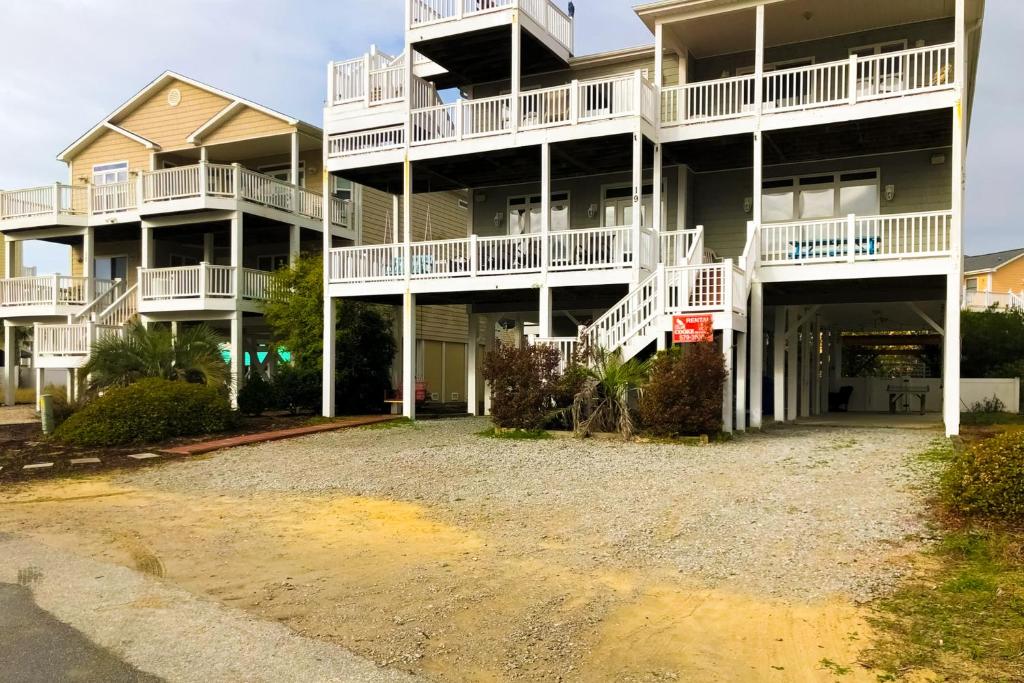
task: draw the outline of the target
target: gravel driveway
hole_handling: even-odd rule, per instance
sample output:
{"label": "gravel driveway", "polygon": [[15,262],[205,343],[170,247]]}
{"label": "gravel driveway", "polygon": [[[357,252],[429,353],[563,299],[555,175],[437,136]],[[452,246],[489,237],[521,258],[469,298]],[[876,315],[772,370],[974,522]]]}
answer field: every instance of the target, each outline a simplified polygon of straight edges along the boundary
{"label": "gravel driveway", "polygon": [[334,491],[427,504],[453,524],[477,527],[483,521],[496,539],[513,551],[541,540],[568,545],[583,541],[575,559],[585,566],[663,566],[716,583],[725,583],[772,596],[814,599],[839,592],[866,601],[901,573],[878,552],[929,535],[921,517],[924,473],[913,457],[940,434],[923,430],[780,428],[705,447],[562,438],[534,441],[496,440],[476,435],[489,425],[482,419],[421,422],[413,427],[345,431],[239,449],[210,460],[144,471],[125,477],[129,484],[181,491],[325,493]]}

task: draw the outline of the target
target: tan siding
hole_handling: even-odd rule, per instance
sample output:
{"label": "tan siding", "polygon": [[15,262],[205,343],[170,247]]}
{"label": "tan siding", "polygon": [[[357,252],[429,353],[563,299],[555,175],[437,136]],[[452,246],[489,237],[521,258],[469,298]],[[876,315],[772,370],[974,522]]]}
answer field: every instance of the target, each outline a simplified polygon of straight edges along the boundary
{"label": "tan siding", "polygon": [[150,169],[150,151],[142,144],[114,131],[107,131],[99,136],[96,140],[77,154],[71,162],[71,178],[76,185],[92,181],[92,167],[97,164],[125,161],[129,162],[129,170],[136,172]]}
{"label": "tan siding", "polygon": [[1002,292],[1011,291],[1017,293],[1024,291],[1024,257],[1023,257],[1009,263],[996,271],[993,275],[992,287],[992,291],[997,292]]}
{"label": "tan siding", "polygon": [[[435,240],[467,236],[468,211],[459,207],[459,200],[467,197],[464,191],[417,194],[413,198],[412,241],[423,241],[428,206],[430,212],[431,238]],[[417,338],[441,341],[465,342],[468,322],[464,306],[426,306],[418,309],[417,324]],[[365,244],[383,244],[391,238],[385,236],[385,228],[388,214],[392,212],[393,204],[392,195],[367,187],[362,188],[363,240]],[[400,240],[403,234],[400,228],[398,234]]]}
{"label": "tan siding", "polygon": [[287,134],[295,130],[294,126],[289,125],[285,122],[255,109],[244,107],[205,138],[202,143],[210,145],[271,135]]}
{"label": "tan siding", "polygon": [[[155,92],[140,106],[116,123],[120,126],[156,143],[166,150],[192,146],[185,141],[189,135],[229,104],[229,100],[217,95],[189,84],[174,80]],[[175,87],[181,92],[181,99],[178,105],[173,107],[168,104],[167,97],[168,92]]]}

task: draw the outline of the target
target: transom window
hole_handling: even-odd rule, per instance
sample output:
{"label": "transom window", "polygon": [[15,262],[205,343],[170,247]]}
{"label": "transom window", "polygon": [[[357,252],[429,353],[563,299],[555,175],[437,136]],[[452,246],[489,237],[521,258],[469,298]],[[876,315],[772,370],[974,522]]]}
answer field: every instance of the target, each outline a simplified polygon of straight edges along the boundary
{"label": "transom window", "polygon": [[820,174],[765,180],[763,184],[762,207],[762,219],[764,223],[828,219],[854,214],[870,216],[880,214],[879,177],[878,169]]}
{"label": "transom window", "polygon": [[343,200],[352,200],[353,186],[351,181],[337,176],[332,176],[332,195]]}
{"label": "transom window", "polygon": [[93,185],[106,185],[128,181],[128,162],[126,161],[108,163],[93,165]]}

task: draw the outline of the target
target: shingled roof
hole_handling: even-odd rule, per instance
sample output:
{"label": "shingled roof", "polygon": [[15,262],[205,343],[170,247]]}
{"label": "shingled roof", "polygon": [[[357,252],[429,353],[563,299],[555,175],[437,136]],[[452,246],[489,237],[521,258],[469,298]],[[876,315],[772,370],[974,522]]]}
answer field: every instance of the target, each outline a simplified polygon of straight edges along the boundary
{"label": "shingled roof", "polygon": [[966,256],[964,260],[965,272],[987,271],[996,269],[1017,258],[1024,255],[1024,248],[1020,248],[975,256]]}

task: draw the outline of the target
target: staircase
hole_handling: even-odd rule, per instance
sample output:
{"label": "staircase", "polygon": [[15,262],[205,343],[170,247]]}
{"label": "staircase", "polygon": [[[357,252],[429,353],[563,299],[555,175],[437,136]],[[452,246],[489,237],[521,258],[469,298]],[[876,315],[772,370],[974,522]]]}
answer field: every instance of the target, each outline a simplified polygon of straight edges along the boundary
{"label": "staircase", "polygon": [[564,361],[573,354],[582,340],[589,348],[600,348],[608,352],[620,352],[624,361],[633,358],[658,339],[658,335],[671,332],[672,314],[745,311],[756,260],[757,234],[752,234],[736,268],[730,258],[720,263],[706,263],[707,253],[703,247],[703,234],[699,232],[679,265],[667,266],[662,263],[623,298],[589,326],[581,328],[578,339],[566,338],[537,338],[534,343],[558,346]]}
{"label": "staircase", "polygon": [[70,317],[68,323],[54,324],[38,324],[34,326],[33,348],[35,368],[80,368],[87,360],[92,346],[95,342],[109,336],[122,334],[125,327],[136,318],[138,310],[137,284],[126,288],[124,281],[120,281],[107,291],[97,297],[78,314]]}

